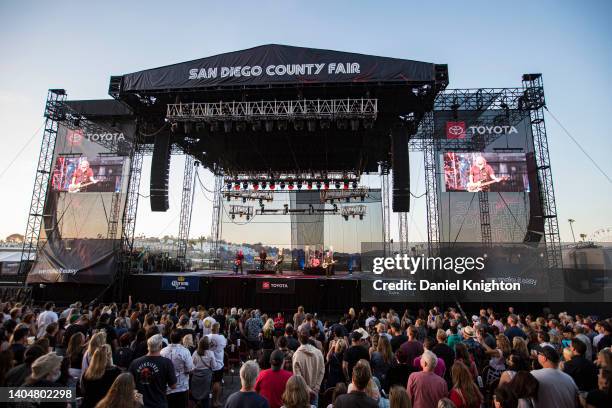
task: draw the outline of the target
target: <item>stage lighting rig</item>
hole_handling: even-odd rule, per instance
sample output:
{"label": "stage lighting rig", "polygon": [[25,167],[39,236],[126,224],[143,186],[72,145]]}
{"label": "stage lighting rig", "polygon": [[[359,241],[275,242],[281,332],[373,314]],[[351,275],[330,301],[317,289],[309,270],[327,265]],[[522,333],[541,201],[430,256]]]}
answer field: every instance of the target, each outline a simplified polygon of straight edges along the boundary
{"label": "stage lighting rig", "polygon": [[364,205],[354,205],[352,206],[343,206],[341,209],[341,214],[344,219],[348,221],[349,216],[350,217],[354,218],[358,216],[360,220],[363,220],[366,213],[366,206]]}
{"label": "stage lighting rig", "polygon": [[253,215],[253,207],[251,206],[235,205],[231,205],[230,207],[230,211],[229,213],[232,219],[235,219],[237,215],[241,218],[246,217],[247,222]]}

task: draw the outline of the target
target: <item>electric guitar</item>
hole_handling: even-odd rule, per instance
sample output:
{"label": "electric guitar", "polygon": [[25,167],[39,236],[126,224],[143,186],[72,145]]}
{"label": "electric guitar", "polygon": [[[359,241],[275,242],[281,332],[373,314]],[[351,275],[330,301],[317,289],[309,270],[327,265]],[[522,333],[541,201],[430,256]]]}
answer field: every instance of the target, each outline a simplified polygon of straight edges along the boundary
{"label": "electric guitar", "polygon": [[325,269],[332,265],[336,264],[339,261],[335,260],[330,260],[332,261],[324,261],[321,266]]}
{"label": "electric guitar", "polygon": [[509,180],[509,176],[502,176],[497,180],[493,180],[485,182],[477,181],[479,182],[469,183],[467,185],[467,191],[470,192],[479,192],[483,190],[483,188],[489,185],[503,181]]}
{"label": "electric guitar", "polygon": [[68,192],[72,193],[76,193],[80,192],[81,189],[90,185],[95,184],[98,182],[96,181],[91,181],[93,182],[79,183],[75,184],[71,184],[68,189]]}

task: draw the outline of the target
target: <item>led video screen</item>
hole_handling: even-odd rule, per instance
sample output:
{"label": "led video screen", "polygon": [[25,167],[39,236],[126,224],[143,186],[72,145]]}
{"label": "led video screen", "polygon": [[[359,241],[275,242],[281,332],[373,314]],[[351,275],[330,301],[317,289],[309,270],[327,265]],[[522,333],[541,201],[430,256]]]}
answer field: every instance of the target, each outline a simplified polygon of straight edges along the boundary
{"label": "led video screen", "polygon": [[524,153],[501,153],[495,152],[491,153],[473,152],[444,152],[442,156],[442,179],[443,192],[529,192],[529,184],[526,157]]}
{"label": "led video screen", "polygon": [[52,188],[56,191],[73,193],[96,192],[120,192],[121,186],[121,179],[123,170],[124,158],[118,157],[97,157],[89,159],[85,156],[75,157],[61,157],[57,157],[55,166],[52,177]]}

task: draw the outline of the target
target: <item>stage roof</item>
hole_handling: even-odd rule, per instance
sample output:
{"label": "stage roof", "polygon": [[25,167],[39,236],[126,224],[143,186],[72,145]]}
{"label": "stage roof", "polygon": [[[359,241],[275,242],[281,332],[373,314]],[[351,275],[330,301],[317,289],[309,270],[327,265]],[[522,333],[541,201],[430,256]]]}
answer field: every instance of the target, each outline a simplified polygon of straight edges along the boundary
{"label": "stage roof", "polygon": [[228,87],[250,87],[322,84],[361,83],[415,83],[434,82],[436,78],[435,64],[431,63],[337,51],[273,44],[269,44],[161,67],[131,73],[121,76],[120,92],[146,92],[211,88],[218,89]]}

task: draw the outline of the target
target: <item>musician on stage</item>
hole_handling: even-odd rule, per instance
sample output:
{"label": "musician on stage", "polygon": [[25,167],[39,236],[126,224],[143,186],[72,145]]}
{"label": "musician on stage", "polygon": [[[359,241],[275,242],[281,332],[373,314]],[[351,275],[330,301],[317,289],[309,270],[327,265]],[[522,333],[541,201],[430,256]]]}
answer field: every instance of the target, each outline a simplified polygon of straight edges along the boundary
{"label": "musician on stage", "polygon": [[[469,177],[469,184],[474,185],[480,183],[484,183],[492,181],[497,182],[502,181],[502,178],[498,178],[495,174],[494,170],[491,166],[487,164],[486,160],[482,156],[478,156],[474,161],[475,164],[470,168]],[[490,191],[490,185],[484,185],[477,190],[486,192]]]}
{"label": "musician on stage", "polygon": [[325,270],[326,276],[328,278],[333,274],[335,267],[334,268],[333,251],[331,247],[330,248],[325,254],[323,261],[323,265],[322,265]]}
{"label": "musician on stage", "polygon": [[260,252],[259,255],[260,264],[259,269],[263,271],[264,269],[265,271],[265,266],[267,255],[267,254],[264,247],[262,247]]}
{"label": "musician on stage", "polygon": [[71,184],[71,190],[73,189],[78,191],[81,190],[81,186],[84,184],[94,184],[98,182],[94,177],[93,171],[90,167],[90,163],[86,160],[82,160],[80,163],[78,168],[73,172]]}
{"label": "musician on stage", "polygon": [[284,257],[283,250],[282,248],[279,248],[274,267],[277,274],[281,274],[282,276],[282,265],[284,261]]}
{"label": "musician on stage", "polygon": [[234,273],[237,274],[238,273],[238,269],[240,269],[240,274],[243,275],[243,265],[244,255],[242,250],[238,250],[235,256],[234,264],[233,269],[234,269]]}

